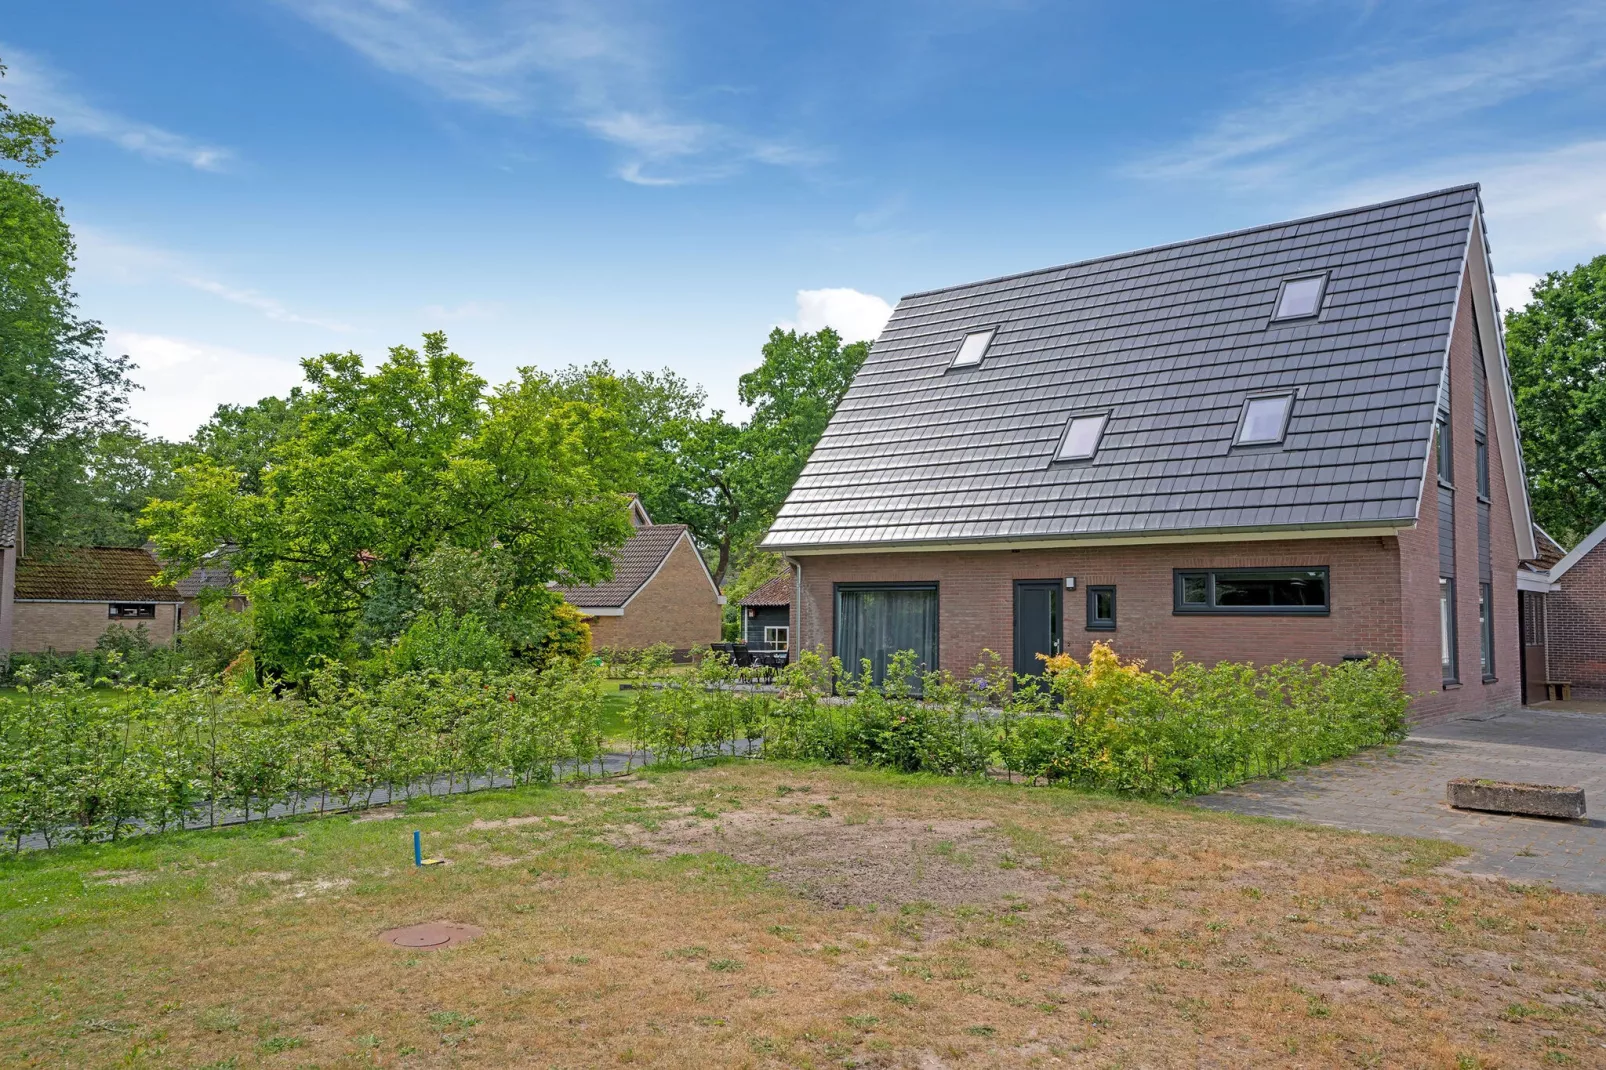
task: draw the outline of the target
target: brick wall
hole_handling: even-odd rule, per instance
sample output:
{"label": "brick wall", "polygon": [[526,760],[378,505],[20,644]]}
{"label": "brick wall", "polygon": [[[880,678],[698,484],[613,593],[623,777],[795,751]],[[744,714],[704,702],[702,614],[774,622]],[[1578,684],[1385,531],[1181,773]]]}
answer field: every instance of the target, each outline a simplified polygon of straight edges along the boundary
{"label": "brick wall", "polygon": [[[1169,667],[1174,651],[1196,661],[1247,660],[1264,663],[1295,657],[1334,662],[1349,654],[1400,652],[1398,547],[1393,536],[1019,551],[972,551],[811,556],[803,558],[802,649],[832,648],[833,583],[860,581],[938,582],[939,586],[939,663],[960,672],[977,663],[984,648],[1013,659],[1013,581],[1076,577],[1077,590],[1065,593],[1065,650],[1082,659],[1095,640],[1107,641],[1124,656],[1144,659],[1155,668]],[[1330,570],[1331,614],[1325,617],[1180,615],[1173,614],[1173,568],[1326,565]],[[1117,587],[1116,631],[1085,631],[1085,587],[1108,584]]]}
{"label": "brick wall", "polygon": [[1545,596],[1546,605],[1549,675],[1552,680],[1571,682],[1575,699],[1606,700],[1606,544],[1602,544],[1581,559],[1561,577],[1557,590]]}
{"label": "brick wall", "polygon": [[34,653],[50,650],[62,653],[93,649],[101,635],[111,626],[131,628],[144,624],[153,642],[166,644],[175,635],[175,605],[156,605],[156,618],[144,620],[109,620],[107,602],[18,602],[14,605],[13,646],[16,651]]}
{"label": "brick wall", "polygon": [[623,616],[590,617],[594,648],[639,648],[667,642],[680,653],[721,640],[722,609],[706,572],[690,540],[683,537],[675,546],[656,575],[625,608]]}
{"label": "brick wall", "polygon": [[1495,680],[1485,683],[1480,669],[1478,504],[1473,406],[1474,374],[1482,374],[1471,289],[1463,286],[1450,351],[1451,448],[1455,497],[1455,575],[1459,685],[1444,686],[1441,669],[1436,452],[1427,459],[1425,489],[1417,529],[1400,534],[1403,631],[1408,638],[1402,658],[1410,691],[1420,696],[1413,705],[1413,718],[1430,722],[1469,712],[1517,706],[1520,702],[1520,643],[1517,624],[1516,539],[1497,436],[1493,433],[1494,409],[1505,402],[1490,383],[1488,398],[1491,425],[1488,440],[1490,472],[1491,552],[1494,594]]}

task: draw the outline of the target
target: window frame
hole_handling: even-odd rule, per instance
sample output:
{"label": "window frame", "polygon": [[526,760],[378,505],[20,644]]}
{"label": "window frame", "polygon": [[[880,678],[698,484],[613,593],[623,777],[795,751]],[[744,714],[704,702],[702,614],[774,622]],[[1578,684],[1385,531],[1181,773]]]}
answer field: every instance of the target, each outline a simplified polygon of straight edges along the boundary
{"label": "window frame", "polygon": [[[941,634],[941,585],[939,581],[838,581],[832,583],[832,624],[831,647],[833,657],[840,657],[841,594],[845,591],[882,590],[915,590],[931,592],[935,597],[933,628],[934,646],[930,665],[925,668],[927,672],[940,672]],[[856,664],[850,668],[843,664],[846,671],[857,673],[860,667]]]}
{"label": "window frame", "polygon": [[[1293,405],[1298,396],[1298,390],[1285,390],[1256,392],[1245,396],[1240,412],[1233,438],[1233,447],[1238,448],[1255,448],[1278,447],[1284,444],[1291,419]],[[1251,404],[1256,401],[1273,399],[1282,398],[1286,400],[1276,438],[1251,441],[1244,441],[1242,437],[1247,423],[1247,416]]]}
{"label": "window frame", "polygon": [[1482,682],[1486,684],[1498,682],[1495,653],[1495,639],[1493,613],[1493,582],[1480,581],[1479,588],[1480,664]]}
{"label": "window frame", "polygon": [[[1303,566],[1195,567],[1173,569],[1173,615],[1226,616],[1273,616],[1322,617],[1331,615],[1332,607],[1331,569],[1328,565]],[[1215,584],[1217,575],[1270,575],[1315,572],[1322,574],[1326,597],[1325,603],[1320,606],[1221,606],[1216,604]],[[1206,576],[1206,600],[1204,604],[1184,602],[1183,593],[1186,577],[1202,575]]]}
{"label": "window frame", "polygon": [[1491,499],[1490,482],[1491,475],[1490,470],[1487,436],[1481,432],[1474,435],[1476,458],[1476,495],[1479,501],[1487,502]]}
{"label": "window frame", "polygon": [[1459,647],[1455,577],[1440,575],[1441,666],[1442,685],[1459,686]]}
{"label": "window frame", "polygon": [[[157,603],[121,602],[108,603],[108,620],[154,620],[156,616]],[[135,612],[118,612],[130,608]]]}
{"label": "window frame", "polygon": [[[1107,432],[1112,412],[1108,410],[1094,410],[1096,411],[1074,413],[1067,418],[1051,459],[1051,464],[1072,464],[1091,462],[1102,447],[1102,439]],[[1086,454],[1067,457],[1062,455],[1072,428],[1077,421],[1097,418],[1101,421],[1091,451]]]}
{"label": "window frame", "polygon": [[1441,411],[1436,417],[1434,429],[1434,446],[1436,458],[1436,477],[1439,485],[1451,489],[1455,488],[1454,477],[1453,430],[1448,416]]}
{"label": "window frame", "polygon": [[[1117,589],[1114,584],[1088,585],[1086,599],[1086,616],[1085,631],[1117,631]],[[1096,605],[1098,594],[1109,594],[1110,608],[1110,615],[1107,621],[1096,617]]]}
{"label": "window frame", "polygon": [[[1291,323],[1318,319],[1322,312],[1331,275],[1325,272],[1309,272],[1285,278],[1281,280],[1272,312],[1271,323]],[[1307,281],[1313,279],[1319,280],[1314,308],[1311,312],[1283,315],[1281,311],[1286,295],[1287,289],[1291,284]]]}
{"label": "window frame", "polygon": [[[789,625],[764,625],[763,630],[765,646],[772,650],[789,650]],[[782,633],[783,637],[778,646],[771,633]]]}
{"label": "window frame", "polygon": [[[982,325],[967,328],[961,338],[959,347],[955,350],[944,372],[958,369],[977,368],[983,365],[987,355],[995,341],[999,330],[998,325]],[[983,343],[981,351],[976,360],[971,362],[959,363],[959,358],[967,341],[973,336],[987,334],[987,340]]]}

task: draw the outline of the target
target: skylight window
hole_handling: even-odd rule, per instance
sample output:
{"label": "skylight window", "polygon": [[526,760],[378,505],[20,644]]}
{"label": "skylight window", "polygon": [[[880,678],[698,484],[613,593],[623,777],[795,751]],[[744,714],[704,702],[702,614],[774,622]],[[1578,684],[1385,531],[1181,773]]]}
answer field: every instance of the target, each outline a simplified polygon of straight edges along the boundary
{"label": "skylight window", "polygon": [[1326,275],[1284,280],[1273,319],[1311,318],[1319,312],[1325,287]]}
{"label": "skylight window", "polygon": [[1108,416],[1107,412],[1101,414],[1073,417],[1067,427],[1055,457],[1056,461],[1086,460],[1091,459],[1097,450]]}
{"label": "skylight window", "polygon": [[1235,444],[1242,445],[1268,444],[1280,442],[1284,437],[1293,394],[1271,395],[1246,399]]}
{"label": "skylight window", "polygon": [[995,333],[992,329],[970,332],[966,335],[950,366],[954,368],[979,365]]}

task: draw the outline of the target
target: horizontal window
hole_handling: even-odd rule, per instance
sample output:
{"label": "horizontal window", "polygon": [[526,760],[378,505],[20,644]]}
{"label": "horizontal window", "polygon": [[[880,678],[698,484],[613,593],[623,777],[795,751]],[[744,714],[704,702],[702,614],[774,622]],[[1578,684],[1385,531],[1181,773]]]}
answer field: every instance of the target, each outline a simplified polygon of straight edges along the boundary
{"label": "horizontal window", "polygon": [[1180,614],[1321,615],[1329,612],[1329,573],[1326,567],[1280,569],[1270,568],[1246,568],[1174,570],[1174,612]]}
{"label": "horizontal window", "polygon": [[127,603],[114,603],[108,605],[108,619],[155,619],[155,604]]}

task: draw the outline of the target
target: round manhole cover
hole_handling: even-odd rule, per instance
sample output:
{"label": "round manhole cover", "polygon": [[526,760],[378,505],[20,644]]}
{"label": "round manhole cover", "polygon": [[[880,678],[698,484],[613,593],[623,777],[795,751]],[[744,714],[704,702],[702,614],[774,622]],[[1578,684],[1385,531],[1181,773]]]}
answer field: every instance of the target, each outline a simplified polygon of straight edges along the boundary
{"label": "round manhole cover", "polygon": [[395,946],[413,949],[425,949],[430,950],[454,946],[483,935],[483,930],[475,926],[449,922],[431,922],[392,930],[380,934],[380,939]]}

